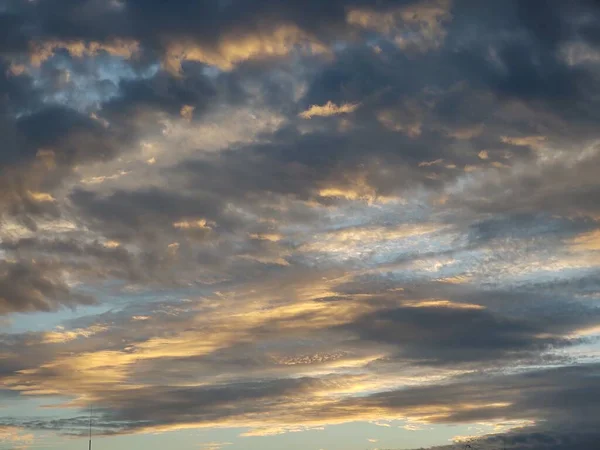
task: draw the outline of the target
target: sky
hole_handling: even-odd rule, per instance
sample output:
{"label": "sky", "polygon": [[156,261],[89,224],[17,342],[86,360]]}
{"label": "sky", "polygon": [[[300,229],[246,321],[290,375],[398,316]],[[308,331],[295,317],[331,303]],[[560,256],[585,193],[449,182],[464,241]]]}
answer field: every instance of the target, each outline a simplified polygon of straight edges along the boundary
{"label": "sky", "polygon": [[590,0],[0,0],[0,450],[85,449],[91,409],[94,449],[259,450],[342,450],[427,449],[536,450],[597,449],[600,441],[600,61],[600,3]]}

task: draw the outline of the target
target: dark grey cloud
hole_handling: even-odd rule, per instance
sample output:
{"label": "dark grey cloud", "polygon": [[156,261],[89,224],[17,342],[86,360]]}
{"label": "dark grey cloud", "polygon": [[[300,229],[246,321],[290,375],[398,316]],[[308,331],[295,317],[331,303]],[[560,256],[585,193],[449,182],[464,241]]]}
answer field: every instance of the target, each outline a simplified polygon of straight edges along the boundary
{"label": "dark grey cloud", "polygon": [[56,156],[59,163],[63,161],[67,164],[71,165],[86,158],[101,160],[110,158],[115,151],[110,144],[111,135],[101,124],[89,117],[70,109],[58,107],[49,107],[30,115],[24,116],[17,123],[18,132],[26,139],[20,150],[23,158],[33,158],[39,149],[48,148],[52,149],[57,148],[59,152]]}
{"label": "dark grey cloud", "polygon": [[[119,247],[110,248],[98,242],[85,243],[75,238],[69,239],[40,239],[31,237],[12,240],[6,239],[0,246],[3,250],[16,256],[21,260],[30,260],[36,258],[41,261],[53,261],[57,267],[92,281],[115,278],[120,279],[137,280],[148,279],[150,275],[139,259],[125,248]],[[156,272],[151,276],[157,276]]]}
{"label": "dark grey cloud", "polygon": [[[119,93],[115,98],[103,105],[102,110],[103,116],[116,122],[130,120],[131,116],[144,109],[159,111],[175,116],[179,116],[182,106],[187,105],[194,108],[194,114],[197,118],[210,106],[216,103],[218,90],[236,89],[235,83],[227,83],[226,77],[211,80],[202,72],[203,66],[199,64],[192,64],[187,68],[185,77],[179,78],[160,71],[150,78],[127,80],[122,80],[119,85]],[[238,101],[243,100],[243,91],[237,88],[236,92],[239,96]]]}
{"label": "dark grey cloud", "polygon": [[366,405],[390,406],[397,409],[428,404],[439,406],[474,402],[483,406],[472,411],[457,411],[439,419],[445,422],[457,421],[465,422],[503,417],[507,411],[502,409],[485,406],[494,403],[511,403],[506,407],[514,418],[546,420],[554,424],[562,423],[566,425],[576,423],[593,424],[595,419],[592,413],[597,409],[591,397],[584,394],[595,392],[598,387],[596,381],[598,373],[598,365],[591,364],[553,369],[548,369],[512,375],[498,376],[481,380],[474,385],[470,379],[442,386],[421,387],[372,395],[365,401]]}
{"label": "dark grey cloud", "polygon": [[54,272],[51,268],[38,267],[34,264],[27,264],[19,262],[3,262],[0,266],[0,313],[5,314],[13,312],[48,311],[56,310],[61,307],[74,307],[80,304],[91,304],[95,301],[89,296],[73,292],[63,280],[59,273]]}
{"label": "dark grey cloud", "polygon": [[[61,186],[62,182],[72,174],[75,166],[87,162],[108,160],[117,154],[119,146],[125,144],[126,138],[109,132],[100,124],[88,116],[69,108],[57,107],[44,107],[39,110],[15,119],[11,117],[7,119],[7,139],[0,158],[0,170],[2,174],[0,202],[0,216],[8,220],[15,220],[31,230],[37,230],[37,219],[45,217],[54,218],[60,217],[61,213],[59,206],[54,200],[51,193]],[[46,196],[40,201],[36,196],[36,192]]]}
{"label": "dark grey cloud", "polygon": [[124,191],[116,191],[106,198],[91,192],[81,191],[73,192],[72,201],[84,211],[92,223],[97,222],[99,227],[111,226],[106,231],[106,235],[118,239],[142,239],[146,238],[155,239],[165,230],[174,230],[173,224],[190,218],[198,217],[213,220],[218,217],[221,226],[226,227],[225,217],[221,216],[220,200],[209,193],[180,193],[159,189],[152,189],[145,191],[134,192]]}
{"label": "dark grey cloud", "polygon": [[[561,429],[559,430],[543,430],[526,432],[517,432],[506,435],[499,435],[487,438],[477,439],[472,439],[470,443],[471,448],[486,449],[517,449],[540,450],[544,449],[553,450],[564,450],[575,448],[586,450],[596,448],[599,436],[593,430],[587,429]],[[464,444],[448,446],[432,447],[432,450],[452,450],[464,447]]]}
{"label": "dark grey cloud", "polygon": [[[506,358],[515,360],[533,358],[546,350],[572,345],[571,341],[560,336],[566,333],[565,325],[556,323],[554,313],[551,319],[522,319],[517,317],[503,316],[479,309],[459,309],[460,302],[456,308],[438,307],[405,307],[388,310],[384,309],[359,318],[354,322],[343,327],[358,334],[361,339],[398,346],[398,357],[426,364],[453,364],[468,363],[485,365],[491,361],[497,363]],[[595,311],[583,309],[572,317],[563,319],[573,328],[582,327],[587,323],[595,323],[598,318],[588,320],[589,314]],[[570,323],[574,318],[576,323]]]}
{"label": "dark grey cloud", "polygon": [[[540,449],[559,450],[571,448],[594,449],[597,444],[598,436],[596,419],[597,408],[589,396],[597,387],[598,366],[594,365],[583,365],[566,368],[547,370],[503,377],[485,381],[474,390],[461,383],[443,388],[435,394],[440,396],[432,402],[439,405],[473,401],[487,401],[512,402],[507,411],[503,408],[477,409],[453,418],[451,420],[471,420],[471,415],[484,421],[497,417],[520,417],[526,420],[537,418],[536,424],[517,429],[508,433],[502,433],[478,439],[474,437],[470,443],[474,448],[491,449],[499,448],[536,450]],[[393,395],[385,399],[383,395],[374,397],[375,401],[383,400],[396,406],[412,404],[412,395],[424,398],[425,392],[403,392],[393,399]],[[441,450],[461,448],[457,445],[432,447]]]}
{"label": "dark grey cloud", "polygon": [[[114,419],[148,421],[159,423],[163,423],[164,419],[171,416],[173,423],[177,423],[177,418],[182,412],[190,418],[194,415],[205,420],[228,415],[227,410],[234,406],[247,414],[261,410],[261,404],[266,401],[271,404],[284,403],[288,401],[290,396],[299,396],[313,388],[326,383],[322,380],[306,378],[297,379],[280,379],[238,384],[232,383],[222,387],[179,389],[166,386],[162,388],[154,387],[146,392],[136,392],[124,393],[107,400],[111,403],[116,402],[122,406],[117,408],[118,414]],[[181,408],[182,403],[188,404],[188,408]]]}

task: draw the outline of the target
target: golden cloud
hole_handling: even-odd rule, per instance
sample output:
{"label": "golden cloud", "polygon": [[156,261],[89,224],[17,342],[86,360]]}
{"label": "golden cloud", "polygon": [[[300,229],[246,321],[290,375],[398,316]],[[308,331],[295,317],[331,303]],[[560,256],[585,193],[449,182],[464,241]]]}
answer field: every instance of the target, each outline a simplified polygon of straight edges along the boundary
{"label": "golden cloud", "polygon": [[525,136],[519,137],[501,136],[501,142],[509,144],[519,146],[529,147],[534,150],[539,150],[543,148],[543,146],[547,139],[545,136]]}
{"label": "golden cloud", "polygon": [[419,163],[418,166],[421,167],[428,167],[436,165],[443,163],[444,160],[442,159],[436,159],[438,160],[428,161],[424,161]]}
{"label": "golden cloud", "polygon": [[258,234],[250,234],[250,237],[253,239],[268,241],[273,242],[277,242],[283,239],[283,235],[275,233],[262,233]]}
{"label": "golden cloud", "polygon": [[432,300],[405,301],[402,305],[415,308],[438,308],[457,309],[480,310],[486,309],[485,307],[477,304],[463,303],[452,302],[452,301],[441,299],[430,299]]}
{"label": "golden cloud", "polygon": [[11,448],[15,450],[26,450],[33,444],[35,439],[33,434],[30,433],[21,428],[13,426],[0,426],[0,445],[6,445]]}
{"label": "golden cloud", "polygon": [[364,251],[365,246],[421,236],[439,231],[444,228],[442,225],[431,223],[425,223],[416,225],[403,225],[395,227],[376,227],[350,228],[319,235],[315,241],[307,243],[299,247],[299,251],[308,252],[320,252],[346,254],[351,254],[357,251]]}
{"label": "golden cloud", "polygon": [[203,450],[220,450],[225,446],[232,445],[232,443],[228,442],[210,442],[206,443],[200,444],[200,449]]}
{"label": "golden cloud", "polygon": [[344,180],[334,184],[330,184],[319,189],[318,196],[325,198],[339,198],[354,201],[364,201],[369,204],[378,203],[386,203],[399,199],[396,197],[391,197],[378,194],[377,190],[369,184],[366,173],[358,173],[360,174],[347,175]]}
{"label": "golden cloud", "polygon": [[449,284],[464,284],[468,283],[471,279],[471,276],[459,275],[458,276],[441,278],[437,280],[436,281]]}
{"label": "golden cloud", "polygon": [[136,40],[118,39],[105,42],[98,42],[94,41],[88,42],[76,40],[72,41],[51,40],[40,42],[32,42],[30,45],[30,62],[34,67],[38,67],[45,61],[55,54],[56,50],[63,49],[69,52],[70,55],[77,58],[81,58],[85,56],[94,56],[103,51],[111,55],[129,59],[139,52],[140,44]]}
{"label": "golden cloud", "polygon": [[150,317],[148,316],[133,316],[132,319],[134,321],[145,321],[150,319]]}
{"label": "golden cloud", "polygon": [[13,76],[19,76],[27,71],[27,67],[23,64],[11,63],[8,69],[7,70],[7,74]]}
{"label": "golden cloud", "polygon": [[45,192],[36,192],[28,191],[28,196],[33,200],[37,202],[43,203],[48,202],[55,202],[55,198],[50,194]]}
{"label": "golden cloud", "polygon": [[329,100],[327,103],[321,106],[317,105],[313,105],[307,110],[299,114],[299,116],[305,119],[310,119],[315,116],[325,117],[343,114],[347,114],[356,111],[360,105],[356,103],[353,104],[349,103],[345,103],[338,106]]}
{"label": "golden cloud", "polygon": [[264,29],[242,34],[237,33],[223,36],[214,47],[204,46],[198,43],[191,42],[175,41],[169,43],[163,62],[164,68],[174,74],[180,74],[182,61],[196,61],[215,66],[222,70],[229,71],[236,65],[247,60],[286,56],[296,49],[312,54],[324,54],[329,53],[329,48],[313,36],[305,32],[295,25],[291,24],[281,24],[272,29]]}
{"label": "golden cloud", "polygon": [[285,256],[289,256],[291,253],[288,252],[281,256],[277,255],[254,255],[248,254],[244,255],[240,255],[239,258],[247,260],[254,261],[264,264],[270,264],[282,266],[289,266],[290,264],[285,258]]}
{"label": "golden cloud", "polygon": [[[330,293],[330,288],[345,279],[333,278],[329,280],[315,279],[314,285],[298,279],[298,288],[294,293],[286,292],[284,296],[292,295],[295,303],[270,305],[271,290],[280,291],[281,287],[273,286],[257,290],[251,285],[248,290],[220,294],[220,300],[240,306],[234,309],[225,305],[209,313],[199,312],[185,325],[196,328],[133,344],[125,349],[74,354],[64,353],[37,369],[24,370],[7,379],[7,387],[31,395],[57,394],[78,396],[79,400],[63,406],[80,407],[90,400],[98,401],[108,408],[119,409],[125,394],[134,405],[138,393],[153,386],[131,382],[137,364],[147,360],[165,360],[166,365],[173,358],[213,354],[219,348],[257,341],[256,330],[276,330],[279,336],[290,336],[297,332],[303,333],[345,323],[369,310],[369,306],[360,303],[312,301]],[[497,408],[499,416],[509,403],[483,397],[479,403],[467,401],[450,406],[432,401],[417,405],[393,406],[355,397],[356,393],[375,392],[439,381],[458,374],[456,370],[411,368],[400,376],[394,374],[388,377],[366,371],[358,375],[347,375],[347,369],[362,369],[386,356],[384,349],[380,346],[368,354],[347,355],[343,352],[328,350],[293,354],[266,352],[283,369],[292,367],[295,375],[318,377],[319,381],[280,397],[270,398],[263,404],[259,398],[251,412],[246,411],[243,402],[237,408],[233,402],[226,412],[190,421],[182,416],[171,422],[127,429],[124,433],[152,433],[199,428],[250,428],[246,435],[261,436],[292,432],[355,421],[389,421],[401,419],[417,423],[442,422],[461,411],[471,411],[481,408]],[[417,307],[457,307],[447,300],[431,300],[432,304],[413,305]],[[210,383],[188,377],[183,386],[190,388],[203,386],[212,387]]]}
{"label": "golden cloud", "polygon": [[[37,367],[20,371],[3,379],[6,387],[26,395],[70,395],[86,401],[102,392],[118,391],[142,385],[131,380],[137,364],[146,361],[158,361],[173,358],[186,358],[210,355],[219,350],[233,346],[257,341],[256,330],[262,327],[277,334],[305,333],[309,330],[319,330],[342,324],[368,310],[368,306],[345,301],[329,305],[319,300],[336,294],[328,290],[337,280],[326,281],[317,279],[308,286],[299,283],[296,287],[288,287],[284,295],[290,295],[295,301],[291,303],[273,304],[272,295],[277,294],[276,300],[281,296],[280,288],[273,291],[258,287],[232,293],[230,300],[222,294],[214,298],[223,306],[212,308],[209,315],[205,310],[187,312],[189,316],[184,326],[178,321],[176,329],[171,329],[163,335],[157,335],[159,329],[152,327],[152,337],[118,349],[60,353],[53,360]],[[107,329],[107,325],[100,324],[85,329],[57,330],[42,334],[42,342],[48,344],[65,344],[81,338],[88,338]],[[341,367],[369,362],[372,358],[356,356],[344,363],[336,358],[312,356],[313,364],[318,363],[336,365]],[[149,316],[134,316],[130,323],[145,327]],[[230,308],[229,304],[236,304],[236,309]],[[280,366],[288,366],[283,359]],[[188,382],[195,383],[193,376]],[[238,298],[243,298],[245,303],[240,302]]]}
{"label": "golden cloud", "polygon": [[450,8],[451,4],[450,0],[431,0],[419,2],[387,12],[382,12],[366,8],[357,8],[349,10],[346,17],[347,23],[362,28],[376,31],[391,38],[400,49],[423,52],[439,48],[445,39],[446,33],[443,26],[445,22],[451,19]]}
{"label": "golden cloud", "polygon": [[195,107],[190,105],[185,105],[181,107],[180,113],[181,117],[186,120],[191,121]]}
{"label": "golden cloud", "polygon": [[99,184],[103,183],[108,180],[114,180],[130,174],[132,172],[123,170],[120,170],[115,173],[111,175],[91,176],[93,177],[85,178],[81,179],[81,182],[87,184]]}
{"label": "golden cloud", "polygon": [[193,220],[184,220],[173,223],[173,227],[179,229],[188,230],[192,229],[205,230],[212,230],[212,228],[215,224],[205,219],[197,219]]}
{"label": "golden cloud", "polygon": [[593,251],[600,250],[600,230],[595,230],[590,232],[584,233],[574,238],[570,243],[570,249],[576,252]]}
{"label": "golden cloud", "polygon": [[80,338],[87,338],[101,332],[106,331],[109,327],[102,325],[94,325],[84,329],[78,329],[66,331],[64,330],[60,330],[44,333],[42,339],[42,343],[48,344],[65,343]]}
{"label": "golden cloud", "polygon": [[441,225],[430,223],[425,223],[416,225],[403,225],[395,227],[383,227],[361,228],[347,229],[328,235],[334,239],[346,242],[354,241],[371,242],[385,240],[394,240],[426,234],[432,233],[442,229]]}

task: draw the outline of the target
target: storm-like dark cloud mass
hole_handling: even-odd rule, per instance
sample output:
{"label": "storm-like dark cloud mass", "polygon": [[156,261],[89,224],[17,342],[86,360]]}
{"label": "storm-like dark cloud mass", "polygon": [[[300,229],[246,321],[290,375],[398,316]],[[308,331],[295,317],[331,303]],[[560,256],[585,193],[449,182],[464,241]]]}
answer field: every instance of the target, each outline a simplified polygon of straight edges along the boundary
{"label": "storm-like dark cloud mass", "polygon": [[114,449],[178,443],[184,449],[320,448],[330,450],[375,448],[490,449],[595,449],[600,439],[597,407],[600,347],[600,101],[600,7],[596,1],[350,0],[67,0],[0,0],[0,448],[72,448],[89,430],[88,406],[94,405],[94,429]]}

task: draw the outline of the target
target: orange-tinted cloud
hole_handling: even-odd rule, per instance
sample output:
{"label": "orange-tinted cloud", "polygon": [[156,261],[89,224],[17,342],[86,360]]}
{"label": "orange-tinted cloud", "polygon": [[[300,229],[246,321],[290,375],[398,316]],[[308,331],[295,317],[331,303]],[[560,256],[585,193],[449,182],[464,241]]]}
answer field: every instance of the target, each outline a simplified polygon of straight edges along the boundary
{"label": "orange-tinted cloud", "polygon": [[197,61],[218,67],[222,70],[230,70],[238,64],[251,59],[260,59],[286,56],[295,49],[299,48],[303,51],[312,54],[327,54],[329,51],[328,47],[317,39],[293,24],[280,24],[259,30],[247,32],[234,33],[222,36],[214,47],[206,46],[196,42],[174,41],[169,43],[163,63],[166,69],[174,74],[179,74],[181,70],[181,64],[185,61]]}
{"label": "orange-tinted cloud", "polygon": [[398,47],[405,50],[422,52],[432,50],[441,46],[445,37],[444,23],[452,18],[449,11],[451,4],[450,0],[426,0],[394,10],[385,12],[368,9],[350,9],[347,15],[347,22],[352,25],[379,32],[390,37]]}
{"label": "orange-tinted cloud", "polygon": [[299,116],[305,119],[310,119],[313,117],[325,117],[343,114],[351,113],[357,110],[360,105],[358,104],[344,103],[338,106],[329,100],[327,103],[321,106],[317,105],[313,105],[307,110],[299,114]]}

